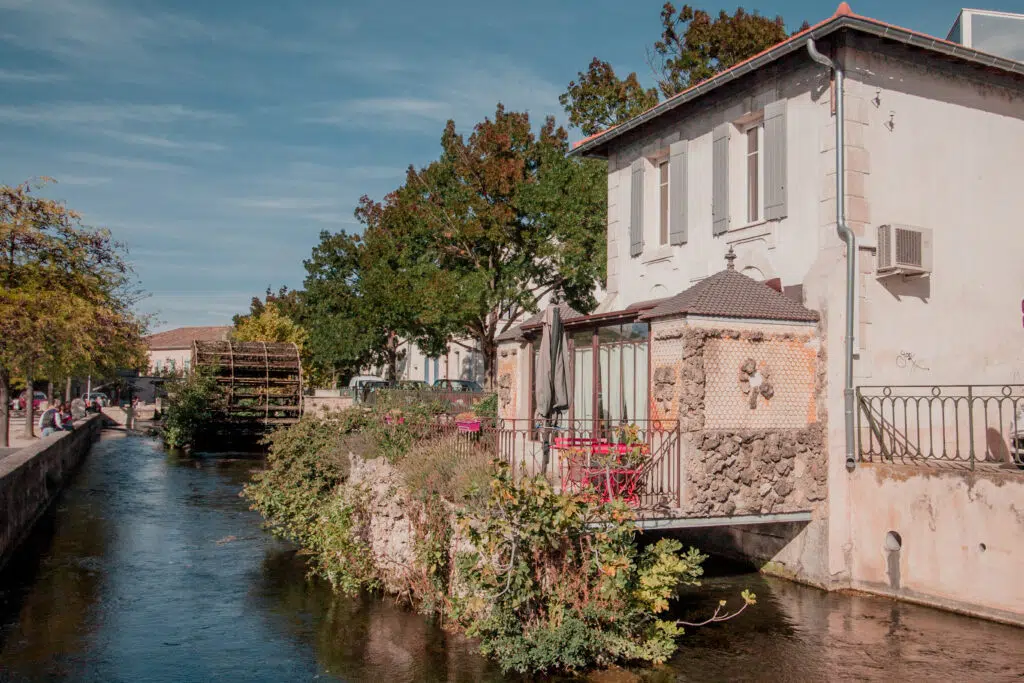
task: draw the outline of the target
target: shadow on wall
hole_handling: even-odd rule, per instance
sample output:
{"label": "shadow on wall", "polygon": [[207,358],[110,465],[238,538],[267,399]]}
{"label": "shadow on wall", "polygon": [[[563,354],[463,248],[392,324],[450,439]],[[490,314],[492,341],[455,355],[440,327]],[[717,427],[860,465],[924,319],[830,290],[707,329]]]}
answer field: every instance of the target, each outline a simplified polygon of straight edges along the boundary
{"label": "shadow on wall", "polygon": [[916,298],[927,304],[930,297],[930,277],[913,277],[895,276],[879,280],[883,287],[898,301],[905,297]]}
{"label": "shadow on wall", "polygon": [[687,546],[692,545],[702,552],[744,563],[756,569],[760,569],[773,560],[807,527],[807,522],[780,523],[728,526],[673,530],[666,532],[666,536],[675,538]]}

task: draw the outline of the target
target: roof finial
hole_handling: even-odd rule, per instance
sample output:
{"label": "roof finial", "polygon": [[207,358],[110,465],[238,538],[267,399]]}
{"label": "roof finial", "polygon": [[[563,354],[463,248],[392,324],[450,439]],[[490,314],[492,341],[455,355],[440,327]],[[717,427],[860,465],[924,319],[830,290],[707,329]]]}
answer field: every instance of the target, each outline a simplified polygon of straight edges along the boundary
{"label": "roof finial", "polygon": [[727,262],[727,270],[734,270],[735,268],[734,261],[735,263],[736,255],[731,244],[725,257]]}
{"label": "roof finial", "polygon": [[834,16],[849,16],[853,14],[850,5],[844,1],[839,4],[837,8]]}

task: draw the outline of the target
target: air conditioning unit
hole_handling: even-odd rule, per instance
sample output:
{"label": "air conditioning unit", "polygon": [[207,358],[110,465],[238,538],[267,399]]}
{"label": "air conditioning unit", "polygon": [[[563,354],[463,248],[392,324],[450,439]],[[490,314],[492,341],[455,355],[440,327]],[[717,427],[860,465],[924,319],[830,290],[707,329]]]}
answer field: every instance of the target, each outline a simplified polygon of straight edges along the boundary
{"label": "air conditioning unit", "polygon": [[878,226],[877,243],[877,275],[881,278],[895,275],[920,276],[930,274],[932,269],[932,229],[890,224]]}

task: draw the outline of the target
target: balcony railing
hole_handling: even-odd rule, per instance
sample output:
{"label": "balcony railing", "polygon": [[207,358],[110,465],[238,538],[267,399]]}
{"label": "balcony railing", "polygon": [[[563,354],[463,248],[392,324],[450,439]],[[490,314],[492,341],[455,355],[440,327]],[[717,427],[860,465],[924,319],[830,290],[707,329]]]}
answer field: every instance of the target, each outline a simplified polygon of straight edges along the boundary
{"label": "balcony railing", "polygon": [[864,461],[915,462],[943,462],[959,464],[973,470],[979,464],[999,466],[1016,471],[1024,470],[1024,384],[994,385],[861,386],[857,390],[859,446],[860,459]]}
{"label": "balcony railing", "polygon": [[[480,450],[509,464],[516,475],[542,475],[562,490],[581,491],[591,483],[602,498],[622,498],[641,511],[667,511],[679,508],[682,487],[681,432],[676,421],[642,421],[635,424],[630,446],[626,446],[622,425],[585,420],[553,422],[536,420],[472,420],[462,423],[450,418],[437,424],[434,434],[451,438],[453,456],[461,457],[473,450]],[[616,465],[616,454],[643,453],[629,465]]]}

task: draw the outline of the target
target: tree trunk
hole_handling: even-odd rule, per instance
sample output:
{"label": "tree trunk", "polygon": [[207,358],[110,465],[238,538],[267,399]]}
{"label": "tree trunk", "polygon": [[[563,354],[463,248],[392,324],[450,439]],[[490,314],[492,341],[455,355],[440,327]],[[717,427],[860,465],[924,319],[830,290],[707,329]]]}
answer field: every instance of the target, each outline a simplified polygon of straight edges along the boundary
{"label": "tree trunk", "polygon": [[32,439],[34,436],[34,408],[33,404],[34,394],[34,388],[31,373],[27,373],[26,378],[26,394],[25,417],[25,423],[23,432],[23,436],[27,439]]}
{"label": "tree trunk", "polygon": [[70,376],[66,377],[65,396],[65,402],[69,403],[72,399],[72,380]]}
{"label": "tree trunk", "polygon": [[48,380],[47,387],[47,401],[48,405],[52,405],[53,401],[53,382]]}
{"label": "tree trunk", "polygon": [[9,447],[9,410],[11,397],[10,393],[9,378],[9,373],[6,367],[0,367],[0,447],[4,448]]}
{"label": "tree trunk", "polygon": [[488,391],[495,391],[497,386],[496,379],[496,373],[497,369],[496,356],[497,346],[493,339],[493,333],[480,340],[481,344],[481,352],[483,357],[486,386]]}

